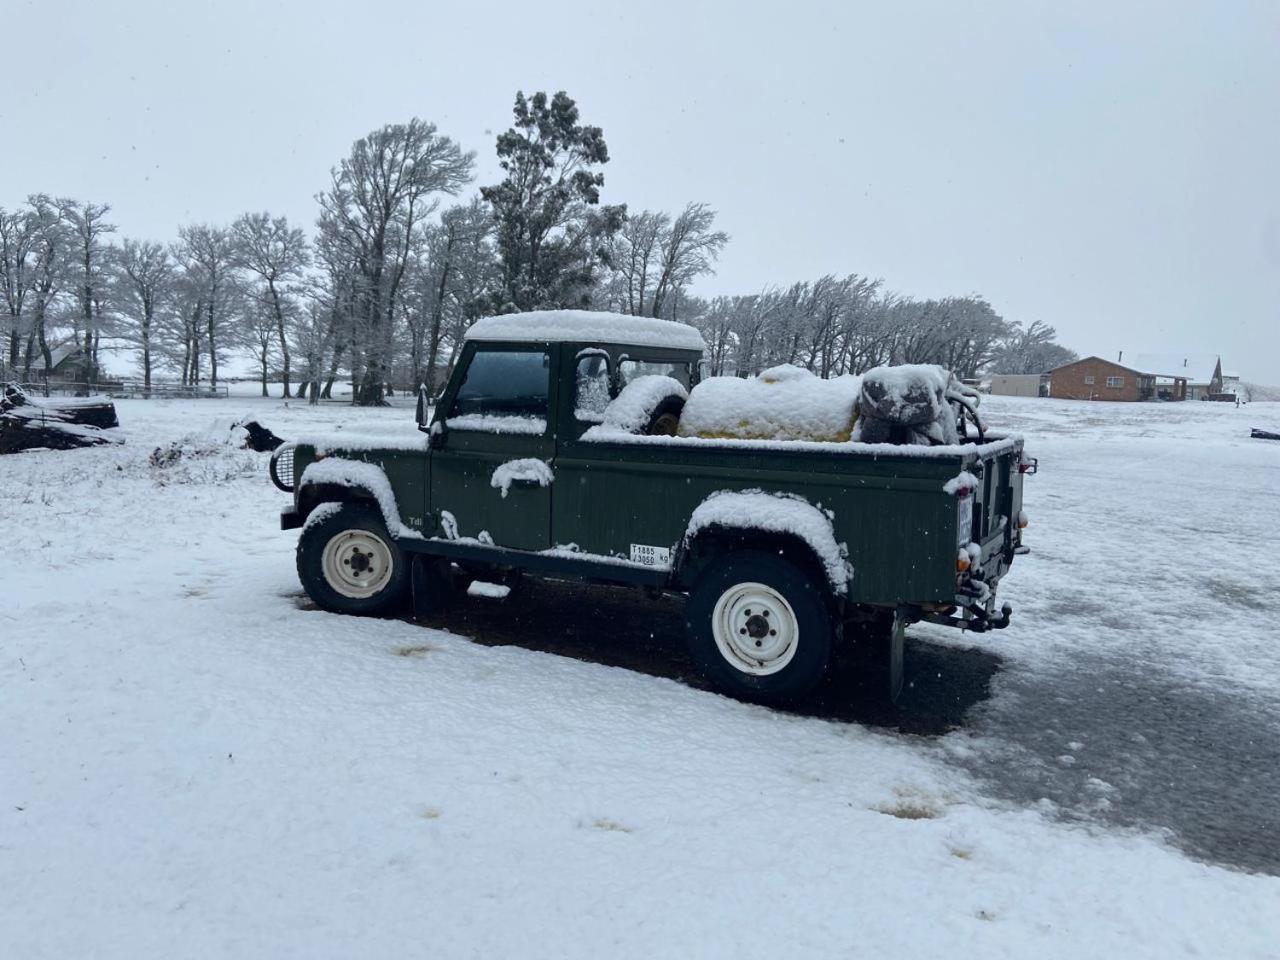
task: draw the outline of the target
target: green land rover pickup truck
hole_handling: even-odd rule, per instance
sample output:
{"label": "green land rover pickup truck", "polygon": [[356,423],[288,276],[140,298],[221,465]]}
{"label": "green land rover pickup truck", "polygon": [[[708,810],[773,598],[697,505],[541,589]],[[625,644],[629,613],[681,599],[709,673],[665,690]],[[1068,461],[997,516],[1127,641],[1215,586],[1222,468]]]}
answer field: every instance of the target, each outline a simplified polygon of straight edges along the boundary
{"label": "green land rover pickup truck", "polygon": [[[1022,475],[1034,469],[1018,438],[986,437],[940,446],[674,436],[685,391],[700,382],[703,340],[691,326],[661,320],[556,310],[491,318],[475,323],[462,346],[450,380],[433,405],[419,397],[417,431],[362,437],[345,432],[297,440],[275,451],[271,479],[294,498],[281,517],[282,529],[301,528],[296,560],[302,585],[321,609],[352,614],[385,614],[408,606],[425,616],[476,580],[511,583],[523,575],[638,587],[637,604],[659,591],[685,594],[688,643],[698,666],[716,687],[734,696],[769,703],[793,702],[811,690],[843,648],[858,648],[859,660],[882,672],[891,698],[901,689],[903,629],[911,622],[926,621],[978,631],[1006,626],[1011,608],[996,607],[995,588],[1023,547]],[[638,392],[656,399],[631,429],[608,425],[610,404],[642,383],[672,388]]]}

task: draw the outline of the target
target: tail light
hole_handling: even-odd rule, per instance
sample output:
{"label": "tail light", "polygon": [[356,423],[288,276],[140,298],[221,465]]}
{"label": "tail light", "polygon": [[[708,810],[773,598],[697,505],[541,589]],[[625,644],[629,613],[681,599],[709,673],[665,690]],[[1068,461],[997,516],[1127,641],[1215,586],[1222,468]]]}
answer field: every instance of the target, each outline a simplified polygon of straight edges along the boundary
{"label": "tail light", "polygon": [[1024,457],[1019,460],[1018,469],[1020,474],[1034,474],[1038,472],[1038,459]]}

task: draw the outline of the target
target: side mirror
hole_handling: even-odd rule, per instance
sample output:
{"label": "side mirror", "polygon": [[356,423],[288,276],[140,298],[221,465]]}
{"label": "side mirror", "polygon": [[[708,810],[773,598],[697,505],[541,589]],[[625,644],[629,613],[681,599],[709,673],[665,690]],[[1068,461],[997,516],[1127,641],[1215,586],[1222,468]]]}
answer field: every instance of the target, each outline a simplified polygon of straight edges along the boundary
{"label": "side mirror", "polygon": [[443,421],[438,420],[429,427],[420,427],[420,429],[427,430],[429,437],[429,448],[433,450],[443,447],[445,440],[446,432],[445,425]]}
{"label": "side mirror", "polygon": [[416,404],[416,422],[419,430],[424,430],[429,429],[426,420],[429,404],[429,399],[426,385],[422,384],[419,389]]}

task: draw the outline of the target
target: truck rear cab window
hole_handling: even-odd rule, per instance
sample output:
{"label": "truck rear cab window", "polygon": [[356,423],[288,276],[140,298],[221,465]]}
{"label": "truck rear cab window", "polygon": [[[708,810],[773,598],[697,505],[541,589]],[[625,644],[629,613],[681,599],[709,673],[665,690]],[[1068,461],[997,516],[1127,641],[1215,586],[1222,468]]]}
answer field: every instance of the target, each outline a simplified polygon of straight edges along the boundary
{"label": "truck rear cab window", "polygon": [[637,360],[625,358],[619,362],[619,390],[637,377],[648,375],[662,375],[674,378],[687,388],[691,387],[690,364],[684,361],[669,361]]}
{"label": "truck rear cab window", "polygon": [[545,433],[549,390],[549,354],[540,350],[503,351],[481,349],[474,353],[447,417],[448,426],[453,429],[505,433]]}
{"label": "truck rear cab window", "polygon": [[602,351],[585,351],[578,356],[575,370],[574,391],[574,415],[577,420],[590,423],[601,423],[604,418],[604,410],[611,400],[608,355]]}

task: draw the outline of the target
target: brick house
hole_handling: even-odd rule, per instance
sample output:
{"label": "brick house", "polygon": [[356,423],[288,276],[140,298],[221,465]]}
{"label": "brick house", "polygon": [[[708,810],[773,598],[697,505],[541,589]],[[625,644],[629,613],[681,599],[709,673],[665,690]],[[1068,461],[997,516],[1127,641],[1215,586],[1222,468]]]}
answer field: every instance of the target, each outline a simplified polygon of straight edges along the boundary
{"label": "brick house", "polygon": [[1048,382],[1048,396],[1059,399],[1124,401],[1133,402],[1161,399],[1174,400],[1186,399],[1186,379],[1181,377],[1168,377],[1142,371],[1094,356],[1090,356],[1056,368],[1046,375]]}

